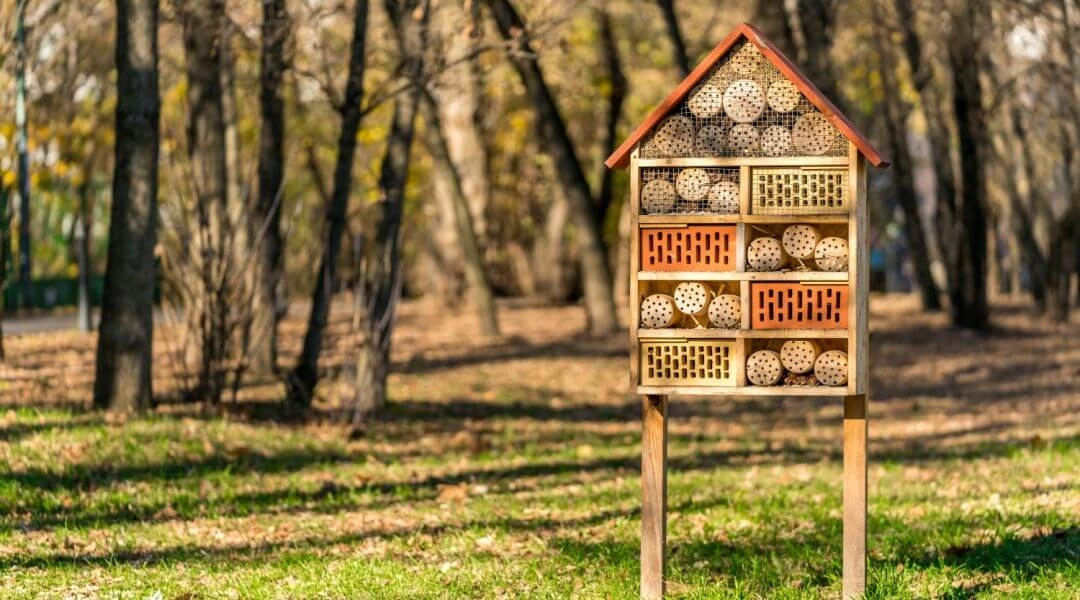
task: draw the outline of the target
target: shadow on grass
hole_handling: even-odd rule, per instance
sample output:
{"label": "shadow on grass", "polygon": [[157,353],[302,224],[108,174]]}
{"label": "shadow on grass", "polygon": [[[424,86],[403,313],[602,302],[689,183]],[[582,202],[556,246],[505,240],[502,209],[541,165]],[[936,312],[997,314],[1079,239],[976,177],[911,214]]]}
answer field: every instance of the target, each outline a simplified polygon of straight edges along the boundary
{"label": "shadow on grass", "polygon": [[[483,484],[491,487],[493,494],[528,491],[552,485],[594,480],[597,475],[634,477],[641,465],[637,451],[603,458],[550,460],[510,466],[483,467],[401,481],[374,482],[352,485],[327,482],[320,488],[301,490],[293,488],[272,491],[244,493],[215,499],[212,516],[236,517],[260,514],[321,513],[330,514],[359,509],[372,510],[386,509],[404,502],[433,501],[443,486]],[[36,471],[8,474],[19,485],[46,491],[92,489],[110,482],[204,476],[228,469],[231,474],[283,473],[300,470],[309,466],[342,463],[360,459],[333,451],[291,451],[265,456],[252,455],[238,459],[216,454],[201,461],[157,464],[109,470],[105,467],[61,474]],[[98,527],[134,522],[152,522],[204,516],[205,503],[192,491],[177,493],[173,498],[90,510],[79,506],[62,510],[46,497],[35,495],[21,500],[23,509],[31,516],[17,527],[32,530],[61,526],[72,528]],[[669,456],[669,467],[673,473],[701,472],[730,466],[815,464],[824,460],[840,462],[840,449],[783,445],[770,447],[756,446],[733,450],[697,451]],[[905,463],[939,460],[962,460],[996,455],[1005,456],[1029,446],[1019,442],[1014,444],[974,445],[929,450],[917,444],[910,447],[874,453],[873,461]],[[1076,446],[1078,437],[1050,441],[1050,448]]]}

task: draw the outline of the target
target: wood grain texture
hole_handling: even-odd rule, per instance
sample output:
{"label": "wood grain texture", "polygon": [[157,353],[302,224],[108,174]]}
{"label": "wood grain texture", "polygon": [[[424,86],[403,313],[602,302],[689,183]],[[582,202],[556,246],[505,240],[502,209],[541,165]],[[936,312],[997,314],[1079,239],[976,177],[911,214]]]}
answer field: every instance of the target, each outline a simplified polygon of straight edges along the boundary
{"label": "wood grain texture", "polygon": [[842,598],[846,600],[861,597],[866,587],[867,507],[867,400],[865,394],[845,396],[844,403],[843,438],[843,543]]}
{"label": "wood grain texture", "polygon": [[665,566],[667,491],[667,430],[668,398],[662,395],[647,395],[642,398],[643,413],[642,462],[642,524],[640,565],[641,569],[640,598],[653,600],[662,598],[665,591]]}
{"label": "wood grain texture", "polygon": [[640,268],[640,232],[639,225],[640,203],[640,169],[637,148],[631,155],[630,182],[630,206],[631,212],[630,247],[629,291],[630,295],[629,308],[630,312],[628,325],[630,348],[630,371],[629,386],[632,391],[639,385],[639,346],[637,336],[637,329],[640,324],[640,297],[638,272]]}

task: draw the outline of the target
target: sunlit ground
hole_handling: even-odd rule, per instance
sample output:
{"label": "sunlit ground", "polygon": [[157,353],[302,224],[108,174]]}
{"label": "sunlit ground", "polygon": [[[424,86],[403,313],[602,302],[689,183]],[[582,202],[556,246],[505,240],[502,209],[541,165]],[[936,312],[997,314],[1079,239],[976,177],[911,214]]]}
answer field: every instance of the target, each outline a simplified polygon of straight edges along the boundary
{"label": "sunlit ground", "polygon": [[[391,406],[366,436],[351,440],[336,425],[276,423],[279,386],[257,381],[243,391],[237,404],[212,416],[195,408],[165,406],[146,418],[119,420],[85,411],[92,371],[93,336],[72,332],[7,339],[9,357],[0,378],[0,597],[98,597],[122,592],[139,599],[160,590],[163,598],[424,597],[629,598],[638,594],[639,404],[627,392],[625,333],[606,339],[584,339],[581,309],[502,304],[504,337],[491,342],[469,341],[470,320],[425,304],[406,304],[396,342]],[[911,297],[873,299],[870,501],[871,598],[1071,598],[1080,583],[1080,325],[1053,326],[1032,317],[1021,304],[998,303],[995,332],[983,336],[949,330],[943,316],[920,315]],[[678,400],[673,402],[670,441],[669,590],[674,597],[838,598],[840,571],[840,406],[837,400]],[[347,315],[335,319],[331,367],[348,361]],[[283,328],[288,348],[298,347],[304,315],[299,314]],[[326,384],[321,405],[333,403],[339,387]],[[156,364],[163,373],[173,364],[163,348]]]}

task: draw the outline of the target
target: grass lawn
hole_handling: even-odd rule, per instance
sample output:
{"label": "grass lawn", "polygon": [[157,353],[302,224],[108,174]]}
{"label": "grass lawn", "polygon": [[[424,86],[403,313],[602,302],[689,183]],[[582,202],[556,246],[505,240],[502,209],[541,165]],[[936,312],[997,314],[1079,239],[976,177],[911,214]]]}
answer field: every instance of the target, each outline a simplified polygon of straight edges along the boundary
{"label": "grass lawn", "polygon": [[[0,597],[251,598],[636,598],[638,578],[640,406],[626,391],[625,337],[576,338],[583,325],[580,309],[504,306],[504,337],[490,342],[465,342],[468,318],[440,319],[433,307],[405,305],[396,341],[391,407],[366,434],[351,440],[333,424],[277,424],[267,401],[280,393],[276,386],[256,381],[229,410],[210,416],[195,409],[165,405],[146,417],[118,419],[85,410],[94,337],[68,333],[9,339],[9,360],[0,374]],[[870,598],[1076,598],[1080,580],[1080,325],[1050,327],[1013,305],[997,306],[998,331],[983,337],[947,329],[941,316],[918,315],[910,298],[874,298],[869,504]],[[777,399],[679,399],[672,401],[669,460],[669,593],[678,598],[809,598],[840,596],[840,404],[837,400]],[[348,354],[343,314],[336,320],[335,356]],[[303,316],[284,328],[292,340]]]}

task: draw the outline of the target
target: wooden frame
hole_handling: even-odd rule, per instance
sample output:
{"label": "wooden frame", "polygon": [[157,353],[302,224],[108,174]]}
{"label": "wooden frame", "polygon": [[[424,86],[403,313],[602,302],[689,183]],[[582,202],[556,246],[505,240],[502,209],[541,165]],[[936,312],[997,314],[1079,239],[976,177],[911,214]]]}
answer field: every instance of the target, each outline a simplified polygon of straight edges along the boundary
{"label": "wooden frame", "polygon": [[[853,598],[865,593],[866,573],[867,432],[869,279],[868,242],[867,163],[884,168],[888,163],[865,137],[754,27],[743,23],[700,64],[605,162],[610,168],[629,167],[631,199],[630,306],[630,387],[643,398],[641,598],[662,598],[665,588],[667,449],[668,410],[671,396],[843,397],[843,599]],[[640,142],[742,38],[752,42],[848,140],[846,156],[641,158]],[[640,193],[643,168],[739,168],[739,214],[682,214],[642,215]],[[639,232],[644,228],[723,224],[735,226],[735,271],[642,271]],[[755,329],[751,318],[752,282],[799,282],[809,285],[847,285],[847,328],[826,328],[819,318],[806,320],[822,328]],[[828,347],[847,350],[847,383],[833,387],[822,385],[748,386],[746,359],[755,348],[765,348],[785,339],[813,339]],[[813,224],[828,235],[847,239],[847,272],[800,270],[753,272],[747,270],[747,245],[755,238],[784,224]],[[689,328],[686,318],[675,327],[652,329],[640,327],[642,297],[651,293],[668,293],[675,282],[698,281],[732,291],[737,286],[742,308],[739,329]],[[817,167],[834,171],[846,169],[842,195],[818,197],[796,210],[782,211],[792,200],[767,204],[769,214],[754,213],[752,171],[763,167]],[[678,361],[664,362],[662,385],[641,385],[641,343],[652,342],[651,347],[682,343],[701,345],[702,341],[729,342],[734,371],[722,380],[706,376],[681,383],[672,373]],[[764,188],[769,191],[809,193],[786,185]],[[842,199],[847,204],[839,214],[833,202]],[[684,378],[696,372],[686,368]]]}

